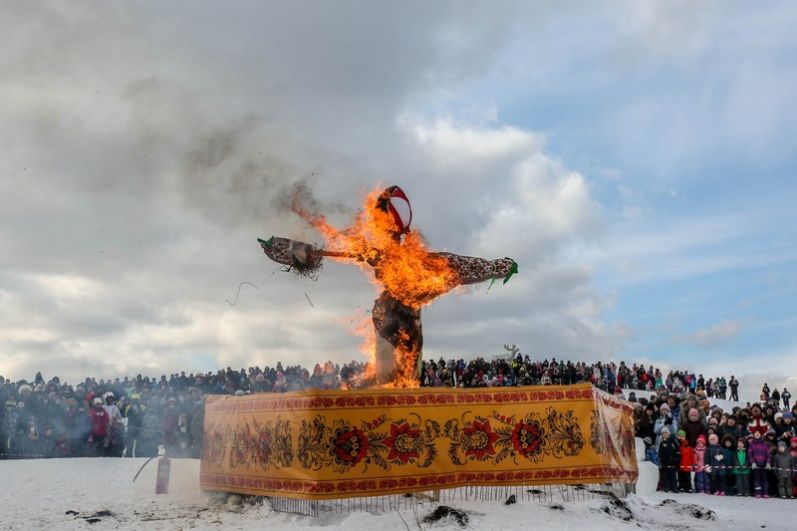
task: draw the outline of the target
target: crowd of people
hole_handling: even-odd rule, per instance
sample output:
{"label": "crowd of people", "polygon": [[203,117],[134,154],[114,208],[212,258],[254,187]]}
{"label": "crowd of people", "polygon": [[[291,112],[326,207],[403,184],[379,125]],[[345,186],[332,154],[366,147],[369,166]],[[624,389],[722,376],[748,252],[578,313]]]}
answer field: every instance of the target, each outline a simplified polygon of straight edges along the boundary
{"label": "crowd of people", "polygon": [[[745,494],[744,485],[749,483],[754,494],[775,495],[783,465],[777,442],[787,442],[789,456],[795,460],[797,440],[793,426],[797,405],[789,412],[790,395],[787,389],[770,391],[766,384],[762,390],[762,403],[729,412],[709,407],[707,397],[738,399],[739,381],[734,377],[707,378],[688,371],[665,371],[639,364],[533,360],[516,352],[492,358],[424,360],[420,370],[420,385],[439,387],[470,387],[573,384],[585,381],[616,395],[625,392],[637,405],[637,431],[646,443],[646,457],[662,467],[661,486],[662,490],[700,490]],[[200,457],[205,397],[211,394],[279,393],[310,388],[330,389],[368,387],[369,364],[355,361],[347,364],[317,364],[312,371],[300,366],[253,367],[187,375],[183,373],[153,378],[140,375],[110,380],[87,378],[74,386],[54,377],[46,381],[40,372],[32,379],[13,382],[0,376],[0,448],[0,458],[112,456],[147,457],[158,455],[160,448],[173,457]],[[750,455],[737,468],[734,464],[742,447]],[[715,452],[718,440],[725,465],[717,466]],[[648,400],[634,396],[648,391],[654,393]],[[713,479],[721,473],[724,483]],[[768,455],[760,448],[766,443]],[[794,495],[791,482],[788,495]],[[787,411],[779,411],[781,402]]]}
{"label": "crowd of people", "polygon": [[110,456],[157,456],[161,445],[168,455],[179,457],[199,457],[201,452],[205,397],[210,394],[240,394],[262,392],[284,392],[310,388],[332,389],[357,386],[366,368],[366,363],[352,362],[341,366],[328,362],[323,365],[316,365],[312,373],[299,366],[283,367],[281,363],[272,368],[228,369],[207,373],[162,375],[159,379],[139,375],[134,378],[107,380],[88,378],[75,385],[63,382],[57,376],[47,380],[39,373],[31,380],[13,381],[0,377],[0,441],[0,459],[9,458]]}
{"label": "crowd of people", "polygon": [[480,387],[526,385],[567,385],[582,382],[589,382],[607,392],[618,393],[624,389],[645,390],[666,389],[671,392],[694,392],[698,389],[704,390],[709,398],[726,399],[730,389],[730,400],[738,400],[739,381],[732,375],[729,381],[724,377],[705,379],[702,374],[696,374],[685,371],[671,371],[665,374],[661,370],[639,364],[628,365],[624,362],[616,363],[558,361],[554,358],[534,361],[516,352],[510,356],[499,356],[489,361],[480,357],[469,361],[449,359],[423,361],[421,371],[421,385],[437,387]]}
{"label": "crowd of people", "polygon": [[645,442],[645,457],[659,466],[659,490],[671,492],[692,492],[719,495],[792,498],[797,496],[797,403],[789,409],[790,394],[786,388],[776,395],[765,384],[761,395],[762,401],[744,406],[734,406],[729,412],[710,404],[704,391],[678,393],[661,388],[648,399],[628,395],[635,403],[635,424],[638,436]]}

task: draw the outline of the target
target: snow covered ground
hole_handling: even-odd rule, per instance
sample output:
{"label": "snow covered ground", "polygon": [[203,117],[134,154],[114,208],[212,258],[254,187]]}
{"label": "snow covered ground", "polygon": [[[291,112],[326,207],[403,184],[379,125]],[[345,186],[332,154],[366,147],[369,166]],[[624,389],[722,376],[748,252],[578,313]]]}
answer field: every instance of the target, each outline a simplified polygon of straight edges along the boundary
{"label": "snow covered ground", "polygon": [[[105,459],[0,460],[0,529],[214,529],[356,530],[405,531],[419,529],[413,509],[376,514],[360,512],[323,514],[318,517],[305,517],[273,512],[267,504],[251,504],[230,508],[224,500],[204,494],[198,489],[199,463],[192,460],[173,460],[169,495],[154,495],[156,461],[150,462],[135,482],[131,481],[144,459]],[[797,501],[655,493],[657,471],[651,464],[641,462],[637,494],[618,501],[603,497],[580,501],[557,500],[542,502],[521,500],[507,507],[502,501],[486,502],[447,502],[453,507],[465,510],[471,517],[466,529],[489,530],[551,529],[555,530],[688,529],[720,530],[786,529],[797,507]],[[454,520],[446,519],[434,524],[422,524],[422,529],[443,530],[463,529]],[[416,508],[420,518],[433,511],[434,506],[427,503]]]}

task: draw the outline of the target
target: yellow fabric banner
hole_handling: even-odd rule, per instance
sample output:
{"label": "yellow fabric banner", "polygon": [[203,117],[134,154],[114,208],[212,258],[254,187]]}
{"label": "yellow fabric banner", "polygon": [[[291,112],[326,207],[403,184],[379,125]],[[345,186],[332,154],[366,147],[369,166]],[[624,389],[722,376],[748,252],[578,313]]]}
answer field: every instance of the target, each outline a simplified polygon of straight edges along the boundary
{"label": "yellow fabric banner", "polygon": [[380,495],[468,486],[489,486],[635,482],[637,473],[631,405],[593,388],[590,384],[563,386],[453,389],[430,388],[341,391],[310,390],[283,394],[259,394],[239,397],[212,396],[207,399],[200,481],[202,489],[291,498],[324,499]]}

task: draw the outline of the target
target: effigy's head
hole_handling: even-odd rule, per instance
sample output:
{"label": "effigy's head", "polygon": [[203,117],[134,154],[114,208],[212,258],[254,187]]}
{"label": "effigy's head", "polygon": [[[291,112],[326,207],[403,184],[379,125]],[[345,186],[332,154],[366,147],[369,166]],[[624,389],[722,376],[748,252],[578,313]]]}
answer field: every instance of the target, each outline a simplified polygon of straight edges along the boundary
{"label": "effigy's head", "polygon": [[409,232],[412,218],[412,209],[408,198],[402,189],[398,186],[393,185],[387,188],[377,198],[375,206],[377,211],[385,214],[386,221],[384,228],[396,237],[398,237]]}

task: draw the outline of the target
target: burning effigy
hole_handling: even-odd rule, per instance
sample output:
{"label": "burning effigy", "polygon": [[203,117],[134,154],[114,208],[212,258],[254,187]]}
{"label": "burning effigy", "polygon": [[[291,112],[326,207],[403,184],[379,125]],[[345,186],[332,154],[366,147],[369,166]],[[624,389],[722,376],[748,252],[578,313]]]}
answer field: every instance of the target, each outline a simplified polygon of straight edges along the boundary
{"label": "burning effigy", "polygon": [[326,247],[322,248],[290,239],[273,236],[267,240],[258,239],[267,257],[302,275],[314,275],[321,267],[324,258],[358,264],[370,274],[381,291],[374,304],[372,318],[376,334],[372,355],[373,378],[377,384],[399,387],[417,387],[422,345],[421,309],[438,297],[459,286],[501,279],[504,284],[518,271],[518,265],[511,257],[492,260],[443,252],[433,252],[427,248],[420,232],[411,228],[412,210],[408,197],[399,186],[391,186],[383,191],[374,191],[367,196],[364,208],[349,227],[339,230],[328,223],[324,216],[312,213],[297,199],[292,202],[291,208],[326,238]]}
{"label": "burning effigy", "polygon": [[289,393],[242,396],[212,396],[206,401],[200,482],[202,489],[268,496],[290,502],[373,497],[468,487],[501,488],[513,486],[634,483],[638,475],[634,441],[633,413],[630,404],[585,384],[566,386],[466,388],[421,388],[418,384],[418,367],[422,348],[421,307],[459,286],[491,280],[506,283],[519,269],[512,258],[491,260],[428,250],[419,232],[410,228],[412,210],[406,195],[398,186],[368,194],[365,207],[350,226],[339,230],[295,201],[292,209],[325,236],[325,247],[274,236],[259,242],[267,256],[287,269],[312,277],[318,274],[325,258],[354,263],[367,270],[381,291],[373,307],[372,319],[376,338],[372,350],[373,387],[364,389],[327,390],[313,389]]}

